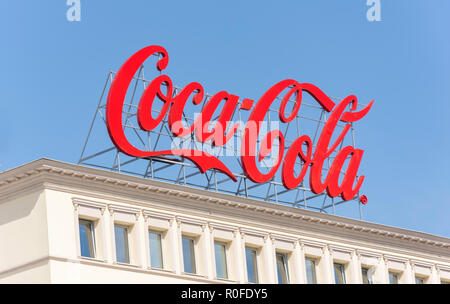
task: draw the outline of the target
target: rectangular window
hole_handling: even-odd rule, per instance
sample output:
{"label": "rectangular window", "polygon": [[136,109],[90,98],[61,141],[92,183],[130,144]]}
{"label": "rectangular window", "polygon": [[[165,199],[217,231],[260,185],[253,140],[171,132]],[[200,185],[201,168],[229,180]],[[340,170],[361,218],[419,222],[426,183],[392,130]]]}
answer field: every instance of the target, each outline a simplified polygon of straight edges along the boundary
{"label": "rectangular window", "polygon": [[247,272],[248,282],[251,283],[259,283],[258,271],[257,258],[257,250],[253,248],[246,247],[245,250],[246,256]]}
{"label": "rectangular window", "polygon": [[216,267],[216,274],[217,278],[228,279],[227,265],[226,252],[226,244],[219,242],[214,242],[215,259]]}
{"label": "rectangular window", "polygon": [[399,282],[399,275],[398,273],[390,272],[389,273],[389,283],[392,284],[398,284]]}
{"label": "rectangular window", "polygon": [[363,284],[370,284],[374,283],[372,281],[371,272],[369,268],[363,267],[361,268],[362,272],[362,276]]}
{"label": "rectangular window", "polygon": [[183,256],[184,268],[184,272],[187,273],[191,273],[195,274],[196,272],[196,265],[194,245],[195,245],[195,240],[191,238],[182,236],[182,241]]}
{"label": "rectangular window", "polygon": [[162,243],[162,236],[161,232],[149,231],[149,242],[150,260],[150,264],[152,268],[158,268],[162,269],[163,268],[163,264]]}
{"label": "rectangular window", "polygon": [[276,255],[277,271],[278,279],[278,283],[281,284],[288,284],[289,282],[288,262],[287,255],[286,253],[278,253],[277,251]]}
{"label": "rectangular window", "polygon": [[425,284],[425,279],[421,277],[415,277],[415,283],[418,284]]}
{"label": "rectangular window", "polygon": [[81,256],[85,257],[94,258],[95,258],[95,243],[94,226],[94,222],[89,220],[79,219],[79,232],[80,242]]}
{"label": "rectangular window", "polygon": [[115,224],[114,227],[115,236],[116,254],[116,261],[121,263],[125,263],[129,264],[130,262],[129,249],[128,234],[129,228],[126,226]]}
{"label": "rectangular window", "polygon": [[335,282],[337,284],[344,284],[346,283],[345,274],[345,265],[343,264],[338,263],[334,263]]}
{"label": "rectangular window", "polygon": [[306,275],[307,283],[310,284],[317,284],[316,265],[316,260],[308,258],[306,258],[305,261],[306,271]]}

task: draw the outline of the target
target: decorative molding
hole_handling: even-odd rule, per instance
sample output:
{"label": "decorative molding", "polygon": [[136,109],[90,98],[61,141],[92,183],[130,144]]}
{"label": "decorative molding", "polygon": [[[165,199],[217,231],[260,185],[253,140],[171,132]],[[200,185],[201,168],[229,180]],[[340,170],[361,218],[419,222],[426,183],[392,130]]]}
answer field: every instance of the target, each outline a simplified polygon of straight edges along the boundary
{"label": "decorative molding", "polygon": [[379,263],[382,258],[383,260],[383,255],[380,253],[378,253],[361,249],[356,249],[355,252],[359,259],[360,259],[363,257],[372,258],[376,258]]}
{"label": "decorative molding", "polygon": [[301,246],[302,250],[305,250],[305,247],[309,247],[318,248],[321,250],[322,254],[324,253],[326,248],[327,248],[327,245],[324,243],[317,242],[308,240],[300,239],[299,238],[299,242]]}
{"label": "decorative molding", "polygon": [[107,204],[79,198],[75,197],[71,199],[73,200],[72,201],[75,211],[78,211],[79,206],[89,207],[90,208],[99,209],[101,213],[102,216],[107,207]]}
{"label": "decorative molding", "polygon": [[404,264],[402,265],[406,268],[408,264],[409,259],[407,258],[390,255],[386,254],[383,254],[383,258],[387,266],[389,266],[389,262],[394,263]]}
{"label": "decorative molding", "polygon": [[153,218],[165,220],[169,221],[170,225],[176,216],[173,215],[162,213],[146,210],[142,210],[142,213],[145,220],[147,221],[151,218]]}
{"label": "decorative molding", "polygon": [[430,269],[430,272],[434,266],[434,264],[433,263],[421,261],[413,259],[410,259],[409,261],[412,268],[414,271],[416,266]]}
{"label": "decorative molding", "polygon": [[277,234],[272,234],[271,232],[270,236],[272,241],[276,240],[277,241],[281,241],[291,243],[295,245],[296,241],[297,243],[298,238],[294,237]]}
{"label": "decorative molding", "polygon": [[211,231],[212,234],[214,230],[220,230],[232,232],[235,235],[238,231],[239,228],[237,227],[231,226],[229,225],[212,222],[208,222],[208,226]]}
{"label": "decorative molding", "polygon": [[184,223],[192,225],[196,225],[201,227],[203,233],[208,223],[207,221],[206,221],[188,217],[177,215],[176,218],[177,222],[179,226],[177,227],[181,227],[181,224]]}
{"label": "decorative molding", "polygon": [[238,228],[239,233],[241,237],[241,240],[244,240],[245,238],[245,232],[242,231],[242,228]]}
{"label": "decorative molding", "polygon": [[124,213],[133,214],[135,217],[136,221],[138,220],[141,213],[142,213],[142,209],[141,209],[130,207],[119,205],[112,204],[108,204],[107,206],[108,210],[109,211],[111,216],[113,216],[115,212],[120,213]]}
{"label": "decorative molding", "polygon": [[331,245],[327,245],[327,246],[329,250],[330,254],[333,254],[333,252],[340,252],[347,253],[351,255],[355,250],[356,249],[341,246],[333,245],[329,244]]}
{"label": "decorative molding", "polygon": [[[391,239],[393,244],[399,240],[411,243],[411,248],[414,244],[421,245],[420,249],[427,253],[426,245],[438,248],[441,252],[450,250],[450,243],[446,238],[430,236],[445,241],[441,241],[429,239],[427,235],[410,231],[421,236],[412,235],[403,229],[368,223],[366,227],[363,222],[337,217],[330,220],[331,216],[289,207],[237,197],[234,199],[221,199],[228,196],[202,190],[188,188],[181,190],[181,186],[164,183],[91,168],[44,159],[40,159],[17,168],[4,172],[0,174],[0,188],[2,193],[0,199],[7,198],[18,191],[17,183],[33,179],[34,185],[39,182],[46,184],[64,184],[66,180],[60,177],[78,179],[83,182],[88,181],[90,185],[101,184],[119,189],[129,190],[130,194],[138,192],[148,192],[176,198],[181,198],[229,207],[239,210],[246,210],[261,213],[262,218],[266,218],[268,213],[276,217],[312,223],[323,227],[325,234],[329,231],[326,227],[333,227],[333,230],[341,229],[350,233],[357,232],[362,235],[373,236],[379,239],[382,238]],[[36,180],[40,176],[44,179]],[[402,244],[397,246],[402,249]],[[164,187],[175,187],[170,189]],[[47,181],[51,177],[55,178]],[[380,226],[378,229],[373,227]],[[190,190],[194,192],[186,192]]]}
{"label": "decorative molding", "polygon": [[268,237],[268,233],[266,232],[255,230],[241,227],[239,228],[241,235],[244,237],[246,235],[257,237],[259,237],[265,239]]}
{"label": "decorative molding", "polygon": [[436,266],[436,270],[438,271],[439,274],[442,271],[450,272],[450,266],[446,266],[439,264],[434,265]]}
{"label": "decorative molding", "polygon": [[214,229],[209,222],[208,222],[207,226],[211,235],[212,234],[214,233]]}

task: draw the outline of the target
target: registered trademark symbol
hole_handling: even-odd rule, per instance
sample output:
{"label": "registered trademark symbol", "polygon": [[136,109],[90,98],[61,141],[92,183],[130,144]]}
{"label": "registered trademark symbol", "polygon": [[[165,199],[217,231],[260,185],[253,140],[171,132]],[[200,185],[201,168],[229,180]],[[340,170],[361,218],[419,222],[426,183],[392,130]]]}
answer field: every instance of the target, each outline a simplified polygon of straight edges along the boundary
{"label": "registered trademark symbol", "polygon": [[368,199],[367,199],[366,195],[361,195],[360,198],[360,202],[364,205],[366,205],[368,203]]}

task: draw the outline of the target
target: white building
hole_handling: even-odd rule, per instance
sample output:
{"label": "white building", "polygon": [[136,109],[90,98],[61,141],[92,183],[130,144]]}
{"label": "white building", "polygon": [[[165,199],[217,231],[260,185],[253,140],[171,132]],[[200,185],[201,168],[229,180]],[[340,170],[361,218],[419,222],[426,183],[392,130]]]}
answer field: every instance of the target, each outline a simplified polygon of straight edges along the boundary
{"label": "white building", "polygon": [[0,283],[257,283],[276,283],[280,281],[292,283],[361,283],[369,281],[373,283],[450,283],[450,239],[442,237],[294,208],[171,184],[45,159],[41,159],[0,174]]}

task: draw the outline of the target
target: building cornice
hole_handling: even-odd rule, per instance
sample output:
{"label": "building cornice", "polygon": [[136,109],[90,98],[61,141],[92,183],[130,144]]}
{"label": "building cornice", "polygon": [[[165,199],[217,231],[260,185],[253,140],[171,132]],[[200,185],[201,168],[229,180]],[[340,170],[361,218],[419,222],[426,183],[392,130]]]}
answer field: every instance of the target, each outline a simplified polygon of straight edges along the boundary
{"label": "building cornice", "polygon": [[380,243],[389,243],[397,247],[414,248],[423,252],[436,254],[449,258],[450,239],[409,230],[377,224],[285,206],[188,187],[97,169],[45,159],[40,159],[0,174],[0,204],[4,201],[31,187],[35,187],[40,184],[47,185],[58,185],[116,194],[124,197],[142,199],[143,195],[150,201],[160,201],[177,206],[199,210],[230,213],[237,217],[245,217],[257,219],[263,222],[275,222],[281,226],[293,226],[319,233],[338,235],[359,240]]}

